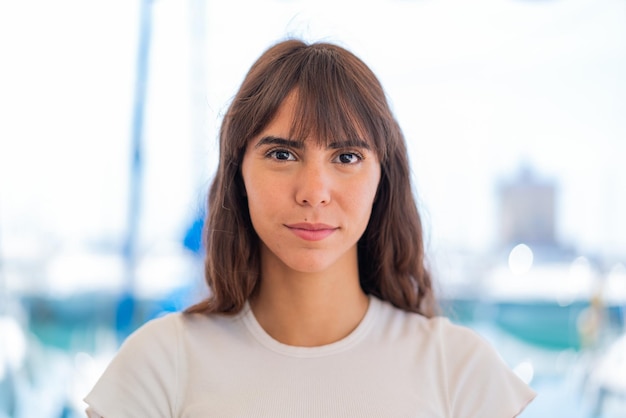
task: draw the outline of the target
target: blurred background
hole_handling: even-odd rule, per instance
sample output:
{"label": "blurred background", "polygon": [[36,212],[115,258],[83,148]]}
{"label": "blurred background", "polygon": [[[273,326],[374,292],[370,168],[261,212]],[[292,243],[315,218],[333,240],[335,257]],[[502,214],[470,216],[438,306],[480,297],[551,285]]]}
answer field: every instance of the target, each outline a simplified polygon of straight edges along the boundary
{"label": "blurred background", "polygon": [[446,315],[477,330],[494,344],[506,362],[540,394],[522,417],[626,417],[626,1],[620,0],[393,0],[368,2],[316,0],[134,0],[0,1],[0,417],[81,417],[86,406],[82,401],[124,338],[141,324],[164,313],[179,310],[204,296],[200,235],[206,195],[217,161],[217,132],[222,115],[249,66],[272,43],[289,36],[340,43],[360,56],[379,76],[408,141],[417,196],[426,226],[429,258]]}

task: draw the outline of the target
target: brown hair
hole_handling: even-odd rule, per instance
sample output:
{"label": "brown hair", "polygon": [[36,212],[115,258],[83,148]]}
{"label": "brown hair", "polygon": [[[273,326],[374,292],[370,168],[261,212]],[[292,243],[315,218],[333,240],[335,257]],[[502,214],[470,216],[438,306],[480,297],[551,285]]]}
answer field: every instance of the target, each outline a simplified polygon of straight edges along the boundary
{"label": "brown hair", "polygon": [[298,91],[296,114],[301,115],[292,128],[293,138],[305,138],[312,132],[319,141],[360,134],[365,136],[377,154],[381,165],[381,177],[368,226],[358,243],[358,255],[360,282],[363,290],[404,310],[432,316],[436,310],[430,274],[425,267],[423,233],[419,214],[412,192],[405,139],[390,109],[382,86],[371,70],[356,56],[342,47],[326,43],[307,44],[298,40],[286,40],[271,47],[252,65],[224,117],[220,132],[220,153],[218,169],[209,192],[208,213],[204,234],[206,248],[205,275],[211,294],[207,299],[189,308],[185,312],[235,313],[240,311],[248,298],[253,294],[260,279],[259,239],[251,223],[240,168],[247,143],[267,126],[286,97],[293,91]]}

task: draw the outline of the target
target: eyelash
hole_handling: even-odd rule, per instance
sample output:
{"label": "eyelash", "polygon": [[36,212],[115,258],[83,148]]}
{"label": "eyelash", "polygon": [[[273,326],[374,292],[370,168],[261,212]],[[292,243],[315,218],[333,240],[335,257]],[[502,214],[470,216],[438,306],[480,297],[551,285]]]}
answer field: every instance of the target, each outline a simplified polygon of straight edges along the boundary
{"label": "eyelash", "polygon": [[280,159],[276,158],[276,154],[279,153],[286,153],[291,155],[289,156],[291,156],[295,155],[290,151],[285,149],[272,149],[266,153],[266,157],[278,161],[282,162],[285,161],[292,161],[288,159]]}
{"label": "eyelash", "polygon": [[350,151],[352,152],[343,152],[337,155],[338,158],[342,156],[343,155],[348,155],[355,156],[357,159],[357,161],[350,163],[341,163],[348,165],[355,164],[363,160],[364,159],[363,155],[357,152],[356,152]]}
{"label": "eyelash", "polygon": [[[266,158],[273,159],[280,162],[291,161],[295,159],[280,159],[276,158],[276,153],[286,153],[293,157],[294,155],[292,152],[286,149],[272,149],[265,154]],[[343,155],[349,155],[357,157],[357,161],[350,163],[339,163],[345,165],[350,165],[355,164],[363,160],[364,157],[361,153],[353,151],[348,152],[342,152],[336,156],[333,160],[342,156]]]}

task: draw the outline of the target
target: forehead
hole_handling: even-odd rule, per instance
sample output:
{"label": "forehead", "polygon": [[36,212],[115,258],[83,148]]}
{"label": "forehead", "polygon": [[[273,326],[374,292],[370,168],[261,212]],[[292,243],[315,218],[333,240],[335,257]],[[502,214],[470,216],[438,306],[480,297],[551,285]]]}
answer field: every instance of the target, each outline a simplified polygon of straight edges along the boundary
{"label": "forehead", "polygon": [[283,101],[278,108],[275,114],[263,131],[275,131],[286,137],[291,136],[294,124],[296,120],[296,109],[298,106],[298,101],[295,92],[291,92]]}
{"label": "forehead", "polygon": [[303,145],[312,141],[317,145],[325,147],[334,147],[338,144],[349,144],[355,146],[359,146],[370,149],[374,149],[373,141],[355,118],[350,116],[350,110],[344,109],[343,115],[329,114],[322,108],[321,104],[300,96],[295,90],[288,94],[280,105],[270,121],[251,142],[255,144],[268,135],[276,136],[298,142]]}

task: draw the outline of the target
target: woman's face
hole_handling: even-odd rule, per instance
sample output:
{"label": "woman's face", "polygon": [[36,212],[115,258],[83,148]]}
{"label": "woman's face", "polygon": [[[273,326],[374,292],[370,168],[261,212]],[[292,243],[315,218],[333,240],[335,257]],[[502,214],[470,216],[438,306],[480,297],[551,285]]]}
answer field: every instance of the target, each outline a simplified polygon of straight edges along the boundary
{"label": "woman's face", "polygon": [[357,260],[357,243],[367,227],[380,178],[380,164],[376,154],[365,141],[348,141],[342,137],[326,146],[319,146],[315,138],[307,138],[301,143],[288,137],[294,116],[295,98],[292,93],[284,101],[272,122],[256,137],[251,140],[245,152],[241,169],[248,201],[250,216],[254,228],[261,240],[261,255],[263,263],[301,272],[321,272],[333,268],[353,268]]}

